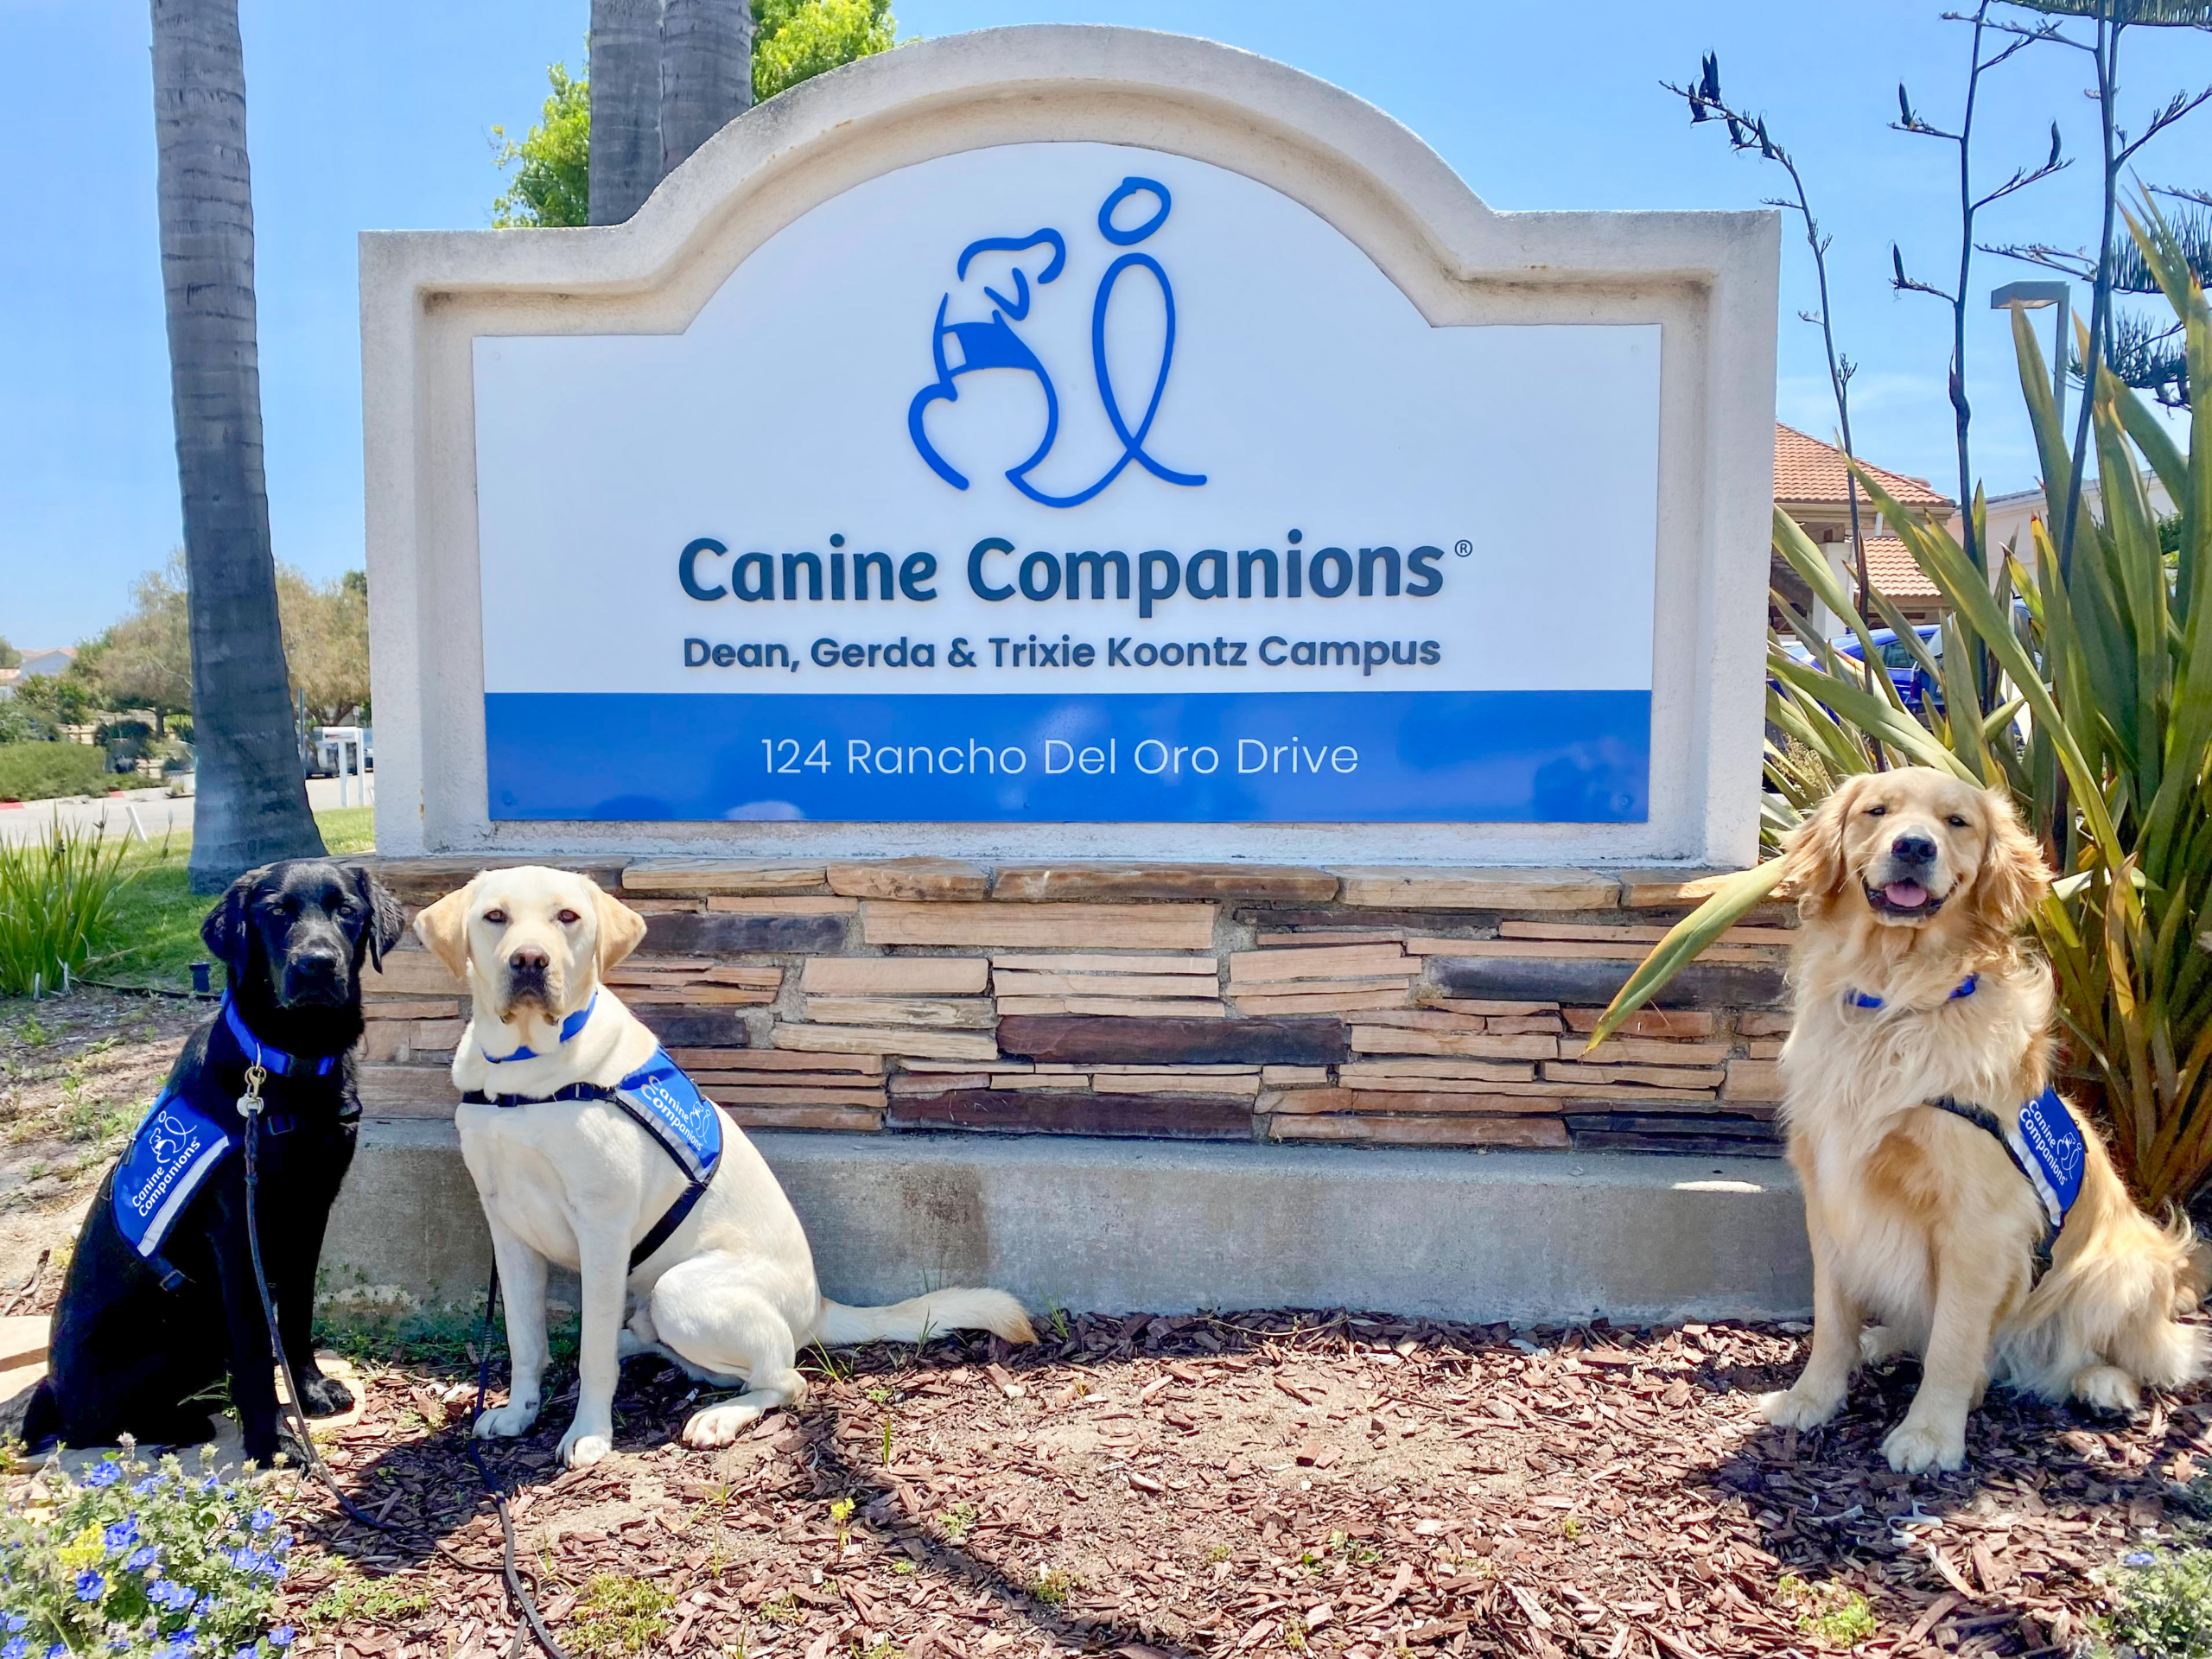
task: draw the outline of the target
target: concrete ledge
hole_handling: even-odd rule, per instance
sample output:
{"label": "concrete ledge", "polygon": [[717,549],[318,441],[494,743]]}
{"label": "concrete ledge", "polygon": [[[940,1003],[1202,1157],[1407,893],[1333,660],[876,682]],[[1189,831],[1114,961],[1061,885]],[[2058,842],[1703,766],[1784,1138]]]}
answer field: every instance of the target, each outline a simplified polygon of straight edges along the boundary
{"label": "concrete ledge", "polygon": [[[805,1222],[825,1293],[853,1304],[888,1301],[952,1282],[998,1284],[1031,1305],[1103,1311],[1339,1306],[1475,1321],[1564,1322],[1602,1314],[1621,1322],[1802,1314],[1810,1304],[1810,1268],[1798,1191],[1779,1160],[1183,1143],[1103,1139],[904,1135],[868,1139],[769,1132],[753,1136]],[[370,1122],[334,1217],[324,1261],[328,1282],[395,1285],[433,1300],[462,1300],[486,1279],[490,1242],[450,1123]]]}

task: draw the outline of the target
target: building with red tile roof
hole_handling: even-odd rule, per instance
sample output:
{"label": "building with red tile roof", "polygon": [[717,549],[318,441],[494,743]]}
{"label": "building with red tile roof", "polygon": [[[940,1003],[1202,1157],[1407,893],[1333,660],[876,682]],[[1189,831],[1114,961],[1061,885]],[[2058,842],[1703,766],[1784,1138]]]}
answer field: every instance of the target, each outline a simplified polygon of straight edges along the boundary
{"label": "building with red tile roof", "polygon": [[[1776,441],[1775,502],[1816,542],[1827,547],[1847,582],[1854,579],[1849,566],[1850,501],[1846,489],[1849,475],[1840,449],[1777,422]],[[1901,540],[1889,534],[1863,487],[1857,488],[1869,579],[1877,589],[1914,622],[1939,620],[1946,609],[1939,590],[1920,569]],[[1925,512],[1941,523],[1954,516],[1955,503],[1925,480],[1892,472],[1861,460],[1861,465],[1898,504]],[[1770,569],[1771,583],[1808,614],[1812,602],[1810,590],[1777,556]]]}

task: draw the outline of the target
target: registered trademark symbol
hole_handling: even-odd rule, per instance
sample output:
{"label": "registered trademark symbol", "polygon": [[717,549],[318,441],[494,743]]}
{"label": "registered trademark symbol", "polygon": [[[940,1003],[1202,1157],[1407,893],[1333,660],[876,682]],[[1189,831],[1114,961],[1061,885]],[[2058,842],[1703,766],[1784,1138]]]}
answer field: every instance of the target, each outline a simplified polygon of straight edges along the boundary
{"label": "registered trademark symbol", "polygon": [[1466,539],[1460,539],[1455,543],[1454,551],[1457,556],[1465,558],[1471,556],[1473,549],[1471,542]]}

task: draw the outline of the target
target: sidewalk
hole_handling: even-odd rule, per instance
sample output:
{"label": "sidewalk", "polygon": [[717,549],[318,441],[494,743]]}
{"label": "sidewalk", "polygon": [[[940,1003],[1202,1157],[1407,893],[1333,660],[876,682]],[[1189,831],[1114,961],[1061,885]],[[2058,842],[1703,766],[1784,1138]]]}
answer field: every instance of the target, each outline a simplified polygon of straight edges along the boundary
{"label": "sidewalk", "polygon": [[[149,840],[158,845],[166,832],[187,837],[193,827],[194,799],[188,795],[171,799],[161,787],[138,787],[105,797],[69,797],[0,808],[0,843],[38,839],[51,834],[57,823],[73,832],[95,830],[105,822],[108,834],[133,834],[132,814]],[[310,808],[320,812],[340,807],[340,780],[332,777],[308,780]],[[374,773],[365,780],[346,779],[346,805],[374,803]]]}

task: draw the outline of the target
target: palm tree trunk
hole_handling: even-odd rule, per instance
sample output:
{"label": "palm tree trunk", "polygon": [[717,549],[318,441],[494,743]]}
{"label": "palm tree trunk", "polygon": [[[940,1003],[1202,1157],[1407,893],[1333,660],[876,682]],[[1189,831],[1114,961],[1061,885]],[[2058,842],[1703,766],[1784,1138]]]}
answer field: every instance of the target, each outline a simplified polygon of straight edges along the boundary
{"label": "palm tree trunk", "polygon": [[662,0],[591,0],[589,44],[590,149],[588,171],[588,218],[593,226],[622,223],[632,216],[662,177],[661,88]]}
{"label": "palm tree trunk", "polygon": [[748,0],[664,0],[660,111],[663,176],[675,169],[712,136],[752,105],[751,59],[753,22]]}
{"label": "palm tree trunk", "polygon": [[258,381],[253,234],[242,53],[235,0],[151,0],[159,222],[188,588],[197,798],[190,874],[194,891],[216,892],[253,865],[325,852],[308,802],[293,725],[268,519]]}

